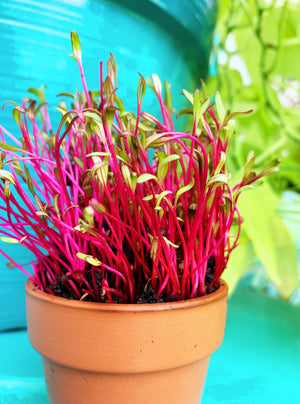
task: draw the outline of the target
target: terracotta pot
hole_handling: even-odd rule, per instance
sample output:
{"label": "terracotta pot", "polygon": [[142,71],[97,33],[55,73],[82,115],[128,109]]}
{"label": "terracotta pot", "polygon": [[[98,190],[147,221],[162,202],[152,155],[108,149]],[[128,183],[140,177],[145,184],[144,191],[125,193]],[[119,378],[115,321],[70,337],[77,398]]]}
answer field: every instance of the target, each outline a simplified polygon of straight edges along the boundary
{"label": "terracotta pot", "polygon": [[81,404],[85,403],[104,404],[200,404],[201,397],[210,356],[221,344],[225,327],[228,288],[224,282],[216,292],[208,296],[181,302],[139,305],[127,304],[106,304],[72,301],[50,295],[34,289],[32,281],[26,281],[26,298],[28,333],[31,344],[42,356],[46,382],[50,404]]}

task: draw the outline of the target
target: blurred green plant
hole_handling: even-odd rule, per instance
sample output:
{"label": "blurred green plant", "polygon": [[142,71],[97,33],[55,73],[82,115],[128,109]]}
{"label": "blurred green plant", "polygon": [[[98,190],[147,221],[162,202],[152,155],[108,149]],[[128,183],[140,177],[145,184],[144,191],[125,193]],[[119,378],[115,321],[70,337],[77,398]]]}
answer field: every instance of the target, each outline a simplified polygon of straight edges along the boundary
{"label": "blurred green plant", "polygon": [[254,109],[253,113],[237,123],[237,132],[241,134],[236,137],[231,150],[234,156],[231,171],[237,174],[249,150],[253,150],[257,158],[257,164],[263,164],[272,157],[279,157],[282,161],[279,173],[253,192],[244,194],[240,206],[241,214],[247,217],[244,224],[244,245],[232,256],[229,266],[235,269],[226,271],[225,278],[233,287],[248,268],[256,255],[265,268],[269,278],[276,286],[282,297],[289,298],[298,284],[297,256],[295,241],[276,210],[282,192],[289,189],[300,192],[300,27],[300,3],[296,0],[221,0],[219,4],[219,12],[213,56],[213,62],[217,71],[207,82],[208,92],[213,88],[217,88],[222,94],[223,103],[231,109],[244,110]]}

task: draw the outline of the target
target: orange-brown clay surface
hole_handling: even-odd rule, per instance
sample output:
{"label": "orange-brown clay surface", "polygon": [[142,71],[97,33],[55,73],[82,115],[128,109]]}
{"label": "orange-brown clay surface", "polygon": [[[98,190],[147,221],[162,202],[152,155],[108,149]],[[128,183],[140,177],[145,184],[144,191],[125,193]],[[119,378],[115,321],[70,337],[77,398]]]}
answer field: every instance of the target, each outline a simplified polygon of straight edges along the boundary
{"label": "orange-brown clay surface", "polygon": [[73,301],[49,295],[34,289],[32,281],[27,281],[26,286],[26,297],[28,332],[31,344],[42,356],[49,399],[51,404],[82,404],[83,402],[97,404],[200,404],[201,396],[210,356],[221,344],[224,333],[227,305],[227,285],[223,283],[219,290],[207,296],[182,302],[138,305],[124,304],[104,304]]}

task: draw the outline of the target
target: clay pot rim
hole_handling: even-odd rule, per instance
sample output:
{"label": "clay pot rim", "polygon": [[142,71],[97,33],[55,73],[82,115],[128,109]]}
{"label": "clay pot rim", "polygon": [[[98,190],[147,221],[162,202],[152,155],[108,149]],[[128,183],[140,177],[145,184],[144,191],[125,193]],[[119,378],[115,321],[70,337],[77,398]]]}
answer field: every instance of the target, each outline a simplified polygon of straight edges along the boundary
{"label": "clay pot rim", "polygon": [[104,303],[90,302],[75,300],[71,300],[53,295],[47,293],[35,288],[35,286],[32,280],[28,279],[25,284],[25,289],[27,293],[40,300],[71,308],[77,308],[83,310],[93,310],[111,312],[141,312],[158,311],[182,309],[190,308],[210,304],[215,301],[222,299],[228,294],[228,285],[224,280],[220,279],[220,286],[216,291],[211,294],[192,299],[173,302],[140,304],[132,303],[119,304],[113,303]]}

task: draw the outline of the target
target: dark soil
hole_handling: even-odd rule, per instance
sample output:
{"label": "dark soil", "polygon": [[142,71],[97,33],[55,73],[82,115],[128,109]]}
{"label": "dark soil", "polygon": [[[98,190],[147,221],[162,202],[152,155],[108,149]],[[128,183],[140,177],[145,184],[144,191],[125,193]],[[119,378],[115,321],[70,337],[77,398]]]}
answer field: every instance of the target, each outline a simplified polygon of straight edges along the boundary
{"label": "dark soil", "polygon": [[146,288],[145,288],[141,296],[138,298],[136,303],[138,304],[157,303],[161,303],[165,301],[161,298],[158,298],[151,285],[150,285]]}
{"label": "dark soil", "polygon": [[[85,283],[76,278],[76,273],[71,277],[72,281],[76,286],[79,291],[83,301],[94,302],[109,303],[110,301],[102,288],[102,277],[100,272],[94,271],[93,276],[91,270],[87,270],[84,274],[82,273],[79,275],[84,275],[85,280],[92,286],[94,297],[87,289]],[[158,297],[152,287],[151,283],[136,279],[136,283],[142,285],[140,294],[137,297],[135,303],[138,304],[151,304],[174,301],[178,301],[176,296],[166,298],[164,295]],[[57,296],[72,300],[78,300],[78,298],[70,286],[68,277],[66,275],[62,275],[57,278],[57,283],[48,283],[47,287],[48,293],[53,293]],[[215,266],[215,259],[212,255],[208,261],[205,282],[206,290],[206,294],[212,293],[219,287],[216,284],[214,276]],[[113,303],[121,303],[120,298],[112,294]],[[183,262],[178,259],[178,271],[180,273]],[[130,258],[130,249],[127,254]]]}
{"label": "dark soil", "polygon": [[[57,278],[57,282],[51,285],[49,285],[49,289],[53,291],[55,295],[61,297],[71,300],[78,300],[74,293],[67,282],[67,278],[63,275]],[[99,299],[100,297],[100,302],[106,303],[109,302],[105,294],[103,294],[102,283],[102,278],[100,272],[94,272],[94,276],[96,285],[95,291],[95,295],[97,295],[96,288],[97,288]],[[85,295],[84,299],[81,300],[92,302],[99,302],[99,300],[94,298],[89,294],[87,294],[82,283],[77,282],[72,279],[76,286],[78,288],[82,295]],[[93,285],[92,277],[90,272],[84,275],[89,284]]]}
{"label": "dark soil", "polygon": [[208,259],[207,266],[207,270],[205,280],[206,289],[207,293],[208,294],[212,293],[218,289],[216,288],[218,287],[214,286],[215,279],[214,275],[215,267],[215,258],[213,255]]}

